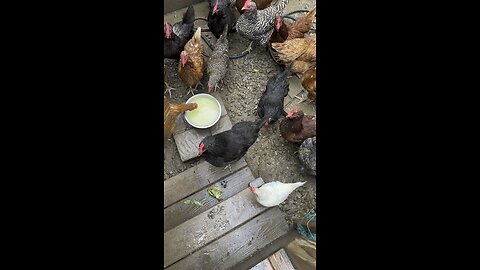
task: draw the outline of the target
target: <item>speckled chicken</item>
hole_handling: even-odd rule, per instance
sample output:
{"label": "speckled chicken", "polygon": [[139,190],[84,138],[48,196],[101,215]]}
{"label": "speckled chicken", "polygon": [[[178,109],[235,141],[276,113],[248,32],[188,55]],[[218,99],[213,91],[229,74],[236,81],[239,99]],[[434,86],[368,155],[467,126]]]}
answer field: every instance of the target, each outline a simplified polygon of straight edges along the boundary
{"label": "speckled chicken", "polygon": [[287,117],[281,121],[280,126],[280,132],[282,137],[288,141],[295,143],[302,143],[305,139],[316,136],[316,117],[314,116],[304,115],[303,111],[293,108],[287,115]]}
{"label": "speckled chicken", "polygon": [[273,123],[279,119],[283,111],[284,98],[288,94],[289,88],[289,83],[288,79],[289,71],[289,67],[286,67],[285,70],[279,73],[272,77],[268,80],[265,92],[262,95],[258,104],[257,111],[259,117],[266,120],[265,125]]}
{"label": "speckled chicken", "polygon": [[258,42],[262,46],[266,46],[274,30],[276,18],[283,15],[284,10],[289,0],[279,0],[278,4],[274,6],[271,6],[263,10],[257,10],[256,4],[250,0],[246,0],[243,9],[247,11],[238,18],[236,25],[236,30],[245,38],[252,41],[247,50],[250,51],[253,42]]}
{"label": "speckled chicken", "polygon": [[[258,10],[262,10],[270,6],[272,2],[272,0],[253,0],[254,3],[255,1]],[[234,0],[231,2],[235,2],[235,5],[239,13],[242,14],[245,12],[244,9],[242,9],[246,1],[247,0]]]}
{"label": "speckled chicken", "polygon": [[278,16],[276,19],[276,25],[275,30],[271,36],[270,43],[282,43],[287,40],[298,38],[304,38],[305,33],[309,32],[312,26],[314,18],[316,14],[316,7],[315,7],[303,16],[297,18],[297,20],[292,23],[288,24],[285,23],[282,17]]}
{"label": "speckled chicken", "polygon": [[298,151],[299,155],[299,159],[302,165],[302,170],[311,175],[316,176],[316,137],[312,137],[305,140],[300,146]]}
{"label": "speckled chicken", "polygon": [[181,54],[181,58],[178,66],[178,70],[179,76],[183,82],[188,88],[188,92],[193,94],[193,89],[196,89],[202,78],[204,74],[204,59],[203,57],[204,47],[203,43],[201,39],[201,29],[202,28],[198,27],[192,39],[187,42],[184,49]]}
{"label": "speckled chicken", "polygon": [[177,116],[181,114],[182,112],[189,111],[196,109],[198,107],[196,103],[180,104],[174,104],[169,102],[165,96],[164,97],[164,139],[168,139],[171,135],[175,127],[175,123]]}
{"label": "speckled chicken", "polygon": [[216,89],[219,83],[225,76],[227,72],[229,63],[228,50],[228,41],[227,37],[228,33],[228,25],[225,25],[223,32],[214,47],[214,49],[209,59],[207,66],[207,73],[209,77],[208,84],[207,88],[209,93],[214,89]]}
{"label": "speckled chicken", "polygon": [[284,63],[292,63],[291,72],[302,74],[306,71],[312,67],[316,66],[316,34],[312,34],[303,38],[299,38],[288,40],[282,43],[272,43],[271,45],[274,50],[278,53],[278,59]]}
{"label": "speckled chicken", "polygon": [[302,85],[308,92],[307,98],[311,100],[312,101],[316,100],[316,67],[314,67],[308,70],[302,75],[301,80]]}
{"label": "speckled chicken", "polygon": [[185,44],[191,39],[194,33],[193,27],[195,16],[194,7],[190,5],[184,15],[181,21],[174,24],[173,26],[167,22],[165,22],[164,27],[164,58],[174,59],[178,60],[181,52],[184,48]]}
{"label": "speckled chicken", "polygon": [[236,18],[233,12],[233,6],[230,0],[208,0],[209,7],[208,20],[208,27],[214,36],[218,39],[222,33],[225,25],[228,25],[229,32],[234,32],[235,28]]}

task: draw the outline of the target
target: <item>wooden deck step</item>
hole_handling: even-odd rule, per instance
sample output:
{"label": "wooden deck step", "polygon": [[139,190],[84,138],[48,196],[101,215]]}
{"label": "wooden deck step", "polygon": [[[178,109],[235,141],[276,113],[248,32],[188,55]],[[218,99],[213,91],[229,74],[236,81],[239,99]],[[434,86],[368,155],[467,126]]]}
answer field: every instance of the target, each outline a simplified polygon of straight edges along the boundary
{"label": "wooden deck step", "polygon": [[248,270],[295,270],[295,269],[286,252],[283,248],[282,248],[268,258],[262,261],[258,264]]}
{"label": "wooden deck step", "polygon": [[180,261],[166,269],[169,270],[219,269],[220,270],[234,268],[237,264],[251,256],[272,242],[276,239],[288,234],[290,228],[284,218],[284,214],[277,206],[269,209],[215,241],[207,245]]}
{"label": "wooden deck step", "polygon": [[[208,194],[208,186],[202,190],[175,203],[164,210],[164,232],[165,232],[184,222],[209,209],[221,202]],[[222,201],[231,197],[248,187],[248,183],[254,179],[254,177],[249,167],[245,167],[240,170],[222,179],[222,181],[217,182],[213,185],[221,190],[222,190]],[[204,205],[200,206],[193,204],[184,204],[185,200],[191,200],[192,202],[195,200],[199,201]]]}
{"label": "wooden deck step", "polygon": [[164,209],[183,199],[201,190],[234,172],[238,171],[248,165],[243,158],[231,165],[232,172],[230,170],[210,165],[209,163],[205,161],[179,174],[164,181]]}
{"label": "wooden deck step", "polygon": [[283,248],[282,248],[274,254],[268,258],[268,259],[275,270],[295,270],[295,269],[287,254]]}
{"label": "wooden deck step", "polygon": [[268,210],[256,202],[255,195],[247,188],[241,192],[206,211],[164,233],[164,268],[169,266],[218,238],[224,235],[239,225],[249,220],[259,214]]}

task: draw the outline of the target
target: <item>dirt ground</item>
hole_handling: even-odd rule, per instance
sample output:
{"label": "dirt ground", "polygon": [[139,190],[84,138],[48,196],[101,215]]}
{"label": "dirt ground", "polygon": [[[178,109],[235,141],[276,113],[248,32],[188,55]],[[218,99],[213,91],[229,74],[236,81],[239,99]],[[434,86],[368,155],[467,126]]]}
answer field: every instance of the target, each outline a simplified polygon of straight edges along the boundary
{"label": "dirt ground", "polygon": [[[316,178],[302,173],[297,151],[298,147],[285,140],[280,136],[279,127],[282,118],[276,123],[261,130],[257,142],[250,148],[245,157],[247,163],[255,177],[262,177],[265,182],[275,181],[290,182],[307,181],[307,184],[293,192],[289,197],[280,207],[287,215],[287,220],[301,219],[310,212],[316,212]],[[256,108],[261,95],[265,89],[267,81],[271,76],[281,71],[281,67],[274,62],[266,49],[255,44],[251,53],[245,57],[231,61],[224,83],[218,90],[221,94],[228,114],[233,124],[243,121],[254,121],[258,119]],[[191,162],[182,163],[172,136],[172,138],[165,142],[164,151],[165,156],[164,163],[164,180],[178,174],[199,163],[202,159],[197,159]],[[170,86],[176,88],[172,92],[172,101],[177,102],[185,102],[190,96],[186,96],[187,91],[177,73],[178,61],[166,59],[164,61]],[[232,33],[229,37],[229,55],[239,54],[248,47],[249,41],[243,38],[237,33]],[[302,9],[310,9],[316,1],[308,0],[291,0],[287,7],[287,12]],[[205,2],[194,6],[197,18],[201,17],[206,18]],[[199,85],[197,94],[206,92],[207,76],[205,75],[202,81],[204,86]],[[173,22],[180,20],[184,10],[180,10],[176,12],[177,17]],[[204,32],[210,39],[211,43],[215,44],[215,37],[208,32]],[[206,28],[206,22],[198,21],[194,25]],[[207,56],[211,53],[210,49],[205,45]],[[295,17],[303,13],[292,15]]]}

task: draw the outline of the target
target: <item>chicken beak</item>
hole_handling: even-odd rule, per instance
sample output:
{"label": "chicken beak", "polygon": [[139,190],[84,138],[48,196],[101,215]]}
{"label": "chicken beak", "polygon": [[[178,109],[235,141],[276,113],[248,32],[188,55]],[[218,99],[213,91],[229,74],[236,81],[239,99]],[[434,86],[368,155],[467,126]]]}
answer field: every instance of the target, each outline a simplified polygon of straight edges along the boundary
{"label": "chicken beak", "polygon": [[194,35],[195,40],[200,41],[201,35],[201,27],[198,27]]}

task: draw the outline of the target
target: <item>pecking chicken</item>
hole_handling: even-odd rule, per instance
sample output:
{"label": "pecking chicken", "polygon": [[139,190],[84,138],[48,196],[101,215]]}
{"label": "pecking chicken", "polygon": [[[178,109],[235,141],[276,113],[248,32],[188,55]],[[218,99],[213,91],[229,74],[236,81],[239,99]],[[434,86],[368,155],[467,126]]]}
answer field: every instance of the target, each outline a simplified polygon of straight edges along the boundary
{"label": "pecking chicken", "polygon": [[167,22],[165,22],[164,27],[164,58],[174,59],[178,60],[181,52],[184,48],[185,44],[190,40],[194,33],[193,28],[194,21],[195,17],[194,9],[192,5],[190,5],[184,15],[181,21],[176,23],[172,26]]}
{"label": "pecking chicken", "polygon": [[308,96],[307,94],[308,99],[313,100],[311,101],[316,100],[316,67],[313,67],[305,72],[302,76],[301,78],[301,82],[304,89],[308,91]]}
{"label": "pecking chicken", "polygon": [[[258,10],[262,10],[270,6],[272,2],[272,0],[253,0],[254,3],[255,1]],[[246,1],[247,0],[232,0],[235,1],[235,5],[239,13],[242,14],[245,12],[243,8]]]}
{"label": "pecking chicken", "polygon": [[305,115],[301,109],[300,111],[294,108],[288,113],[286,118],[281,121],[280,126],[280,132],[283,138],[290,142],[297,143],[302,143],[305,139],[316,136],[316,116],[311,116]]}
{"label": "pecking chicken", "polygon": [[212,136],[208,136],[202,140],[202,141],[199,145],[199,155],[204,157],[207,162],[217,167],[229,167],[230,164],[236,162],[245,155],[251,145],[253,145],[257,139],[260,129],[264,124],[262,120],[255,122],[240,122],[234,125],[231,129]]}
{"label": "pecking chicken", "polygon": [[204,73],[204,59],[203,57],[204,47],[203,43],[201,39],[201,29],[202,28],[198,27],[193,37],[185,46],[184,51],[181,52],[181,59],[178,66],[178,70],[179,76],[183,82],[189,89],[188,93],[194,94],[192,88],[196,89],[202,78]]}
{"label": "pecking chicken", "polygon": [[214,88],[216,90],[218,84],[225,76],[227,72],[228,68],[229,61],[228,50],[228,41],[227,37],[228,33],[228,25],[224,25],[224,30],[222,34],[218,40],[210,57],[207,66],[207,73],[209,77],[208,84],[208,90],[209,94]]}
{"label": "pecking chicken", "polygon": [[302,164],[303,169],[306,173],[311,175],[316,176],[316,137],[312,137],[305,140],[300,146],[298,151],[299,155],[299,158]]}
{"label": "pecking chicken", "polygon": [[304,38],[299,38],[288,40],[282,43],[272,43],[271,45],[274,50],[278,53],[279,60],[285,63],[292,63],[291,72],[302,74],[306,71],[312,67],[316,66],[316,34],[312,34]]}
{"label": "pecking chicken", "polygon": [[266,46],[274,30],[277,16],[283,16],[283,12],[289,1],[287,0],[279,0],[277,5],[268,7],[268,8],[261,10],[257,10],[256,4],[250,0],[246,0],[242,9],[247,11],[238,18],[236,25],[236,30],[245,38],[252,41],[246,51],[251,51],[251,46],[253,42],[258,42],[262,46]]}
{"label": "pecking chicken", "polygon": [[279,15],[276,19],[275,31],[273,33],[270,39],[270,43],[282,43],[287,40],[298,38],[304,38],[305,33],[309,32],[312,26],[313,22],[316,12],[316,7],[315,7],[304,16],[297,18],[297,20],[290,24],[286,24],[283,19]]}
{"label": "pecking chicken", "polygon": [[232,4],[230,0],[209,0],[208,27],[214,36],[218,39],[222,33],[225,25],[228,25],[229,32],[234,32],[235,28],[236,18],[233,12]]}
{"label": "pecking chicken", "polygon": [[262,205],[266,207],[272,207],[277,206],[286,200],[291,193],[296,189],[301,186],[305,184],[306,182],[287,183],[283,183],[278,181],[273,181],[275,182],[270,182],[263,185],[259,188],[252,187],[251,185],[250,189],[256,196],[256,200]]}
{"label": "pecking chicken", "polygon": [[165,96],[164,97],[164,139],[168,139],[171,135],[175,127],[175,121],[178,115],[180,115],[182,112],[189,111],[196,109],[199,106],[195,103],[181,104],[174,104],[169,102]]}
{"label": "pecking chicken", "polygon": [[268,80],[265,92],[262,95],[258,104],[257,108],[257,112],[260,118],[265,119],[265,125],[273,123],[279,119],[283,111],[284,98],[288,94],[289,88],[289,80],[288,82],[289,69],[287,66],[283,71],[274,76]]}

